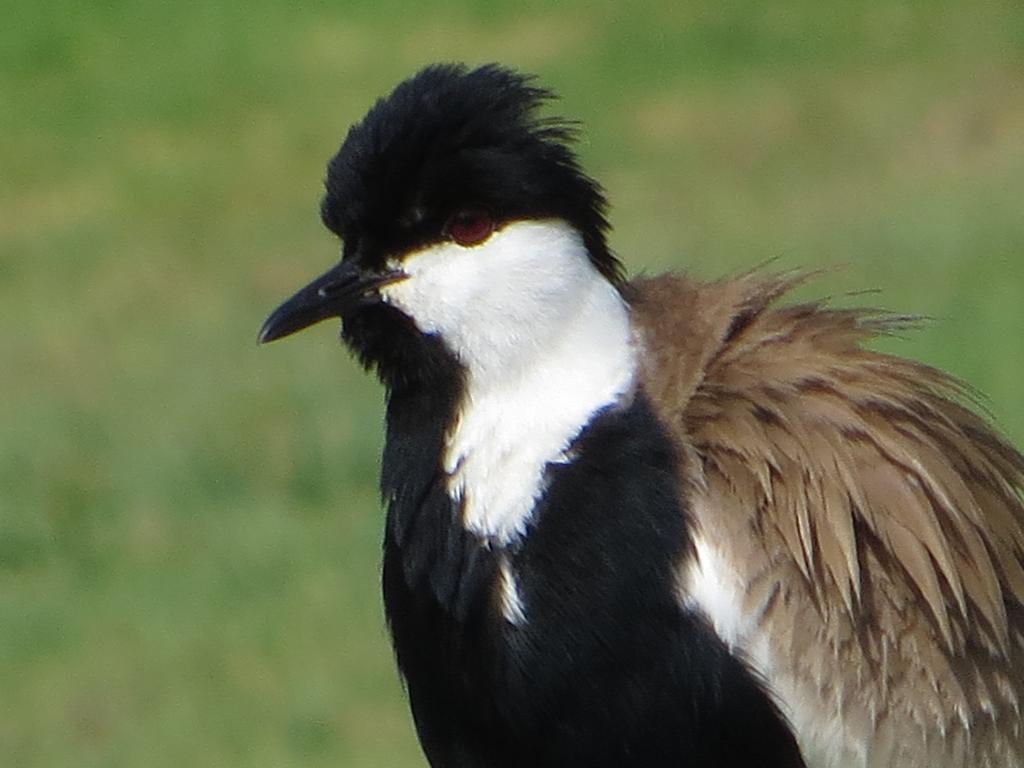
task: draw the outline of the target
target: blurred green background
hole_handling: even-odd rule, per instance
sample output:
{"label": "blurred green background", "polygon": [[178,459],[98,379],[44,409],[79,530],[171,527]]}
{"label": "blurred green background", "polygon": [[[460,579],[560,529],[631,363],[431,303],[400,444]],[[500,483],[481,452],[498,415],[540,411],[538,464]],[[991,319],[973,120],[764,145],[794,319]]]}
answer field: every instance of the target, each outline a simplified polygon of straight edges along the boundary
{"label": "blurred green background", "polygon": [[949,369],[985,392],[995,420],[1020,446],[1024,439],[1024,10],[1019,3],[698,3],[460,2],[415,5],[388,0],[330,3],[196,2],[35,3],[3,0],[0,59],[0,764],[14,766],[413,766],[422,764],[391,661],[377,590],[381,517],[375,492],[382,394],[338,346],[336,324],[325,324],[284,343],[259,349],[254,336],[267,310],[336,259],[337,247],[317,219],[323,164],[372,100],[423,64],[436,60],[499,61],[533,71],[564,96],[557,111],[584,120],[583,160],[613,200],[614,245],[632,271],[682,268],[710,277],[777,258],[779,266],[846,265],[809,291],[934,317],[923,330],[885,345]]}

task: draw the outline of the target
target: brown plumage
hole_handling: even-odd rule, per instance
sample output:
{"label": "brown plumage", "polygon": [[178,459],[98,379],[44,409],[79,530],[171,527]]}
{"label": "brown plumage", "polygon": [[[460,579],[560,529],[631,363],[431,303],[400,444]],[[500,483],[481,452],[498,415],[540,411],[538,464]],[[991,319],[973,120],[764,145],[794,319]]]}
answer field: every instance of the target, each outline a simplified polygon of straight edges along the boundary
{"label": "brown plumage", "polygon": [[696,563],[679,576],[691,589],[700,568],[711,568],[733,588],[726,598],[740,601],[739,616],[711,617],[718,631],[765,676],[792,722],[809,766],[1007,766],[1024,764],[1020,695],[1024,695],[1024,458],[966,405],[964,386],[935,368],[865,349],[862,343],[901,324],[902,320],[869,310],[830,308],[821,303],[777,307],[776,302],[806,276],[751,274],[705,285],[680,276],[640,279],[626,290],[646,355],[643,383],[660,415],[679,438],[689,505],[703,543]]}

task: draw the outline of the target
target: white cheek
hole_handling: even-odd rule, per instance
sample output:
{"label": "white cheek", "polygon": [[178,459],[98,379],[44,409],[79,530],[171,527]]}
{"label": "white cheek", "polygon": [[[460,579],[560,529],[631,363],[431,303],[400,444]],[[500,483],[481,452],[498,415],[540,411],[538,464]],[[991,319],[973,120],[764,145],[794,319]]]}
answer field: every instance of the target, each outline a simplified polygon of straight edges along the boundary
{"label": "white cheek", "polygon": [[573,307],[566,303],[593,272],[576,231],[562,221],[525,221],[508,224],[478,246],[464,247],[454,243],[440,243],[408,255],[400,266],[411,277],[382,290],[385,300],[409,315],[423,332],[440,334],[463,363],[476,368],[514,364],[517,357],[534,352],[547,341]]}
{"label": "white cheek", "polygon": [[509,223],[478,246],[467,248],[451,243],[438,244],[408,255],[400,265],[410,278],[382,289],[385,300],[411,317],[423,333],[438,334],[466,370],[466,392],[447,436],[443,465],[448,475],[448,494],[459,503],[465,528],[502,546],[523,535],[542,491],[545,469],[549,463],[566,461],[565,450],[598,410],[621,399],[631,390],[636,366],[634,345],[626,307],[616,289],[593,268],[578,232],[563,221],[549,220]]}

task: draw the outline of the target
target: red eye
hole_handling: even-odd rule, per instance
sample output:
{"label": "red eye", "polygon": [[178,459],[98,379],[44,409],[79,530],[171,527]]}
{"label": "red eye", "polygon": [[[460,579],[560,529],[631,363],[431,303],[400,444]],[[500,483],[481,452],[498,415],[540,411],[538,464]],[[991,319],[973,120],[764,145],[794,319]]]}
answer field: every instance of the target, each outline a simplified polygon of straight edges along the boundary
{"label": "red eye", "polygon": [[449,237],[462,246],[472,246],[483,242],[493,233],[495,224],[493,218],[488,210],[478,207],[462,209],[451,217],[446,227],[446,231]]}

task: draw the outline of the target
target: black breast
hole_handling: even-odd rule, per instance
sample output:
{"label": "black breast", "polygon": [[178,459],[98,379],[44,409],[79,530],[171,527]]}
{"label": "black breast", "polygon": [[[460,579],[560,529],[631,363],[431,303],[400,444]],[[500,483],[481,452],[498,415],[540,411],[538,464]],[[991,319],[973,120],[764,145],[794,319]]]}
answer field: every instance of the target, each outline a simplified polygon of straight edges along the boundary
{"label": "black breast", "polygon": [[[686,512],[680,507],[675,449],[641,394],[627,407],[604,410],[586,427],[572,448],[573,462],[548,467],[547,485],[526,538],[504,553],[488,547],[463,529],[447,496],[439,466],[444,433],[459,387],[455,375],[446,387],[411,388],[391,395],[382,482],[389,505],[383,574],[385,603],[400,669],[405,677],[418,734],[432,766],[618,766],[788,766],[803,765],[791,732],[762,687],[700,617],[682,609],[675,586],[678,564],[692,555]],[[498,554],[512,562],[527,619],[516,626],[504,619],[495,597]]]}

